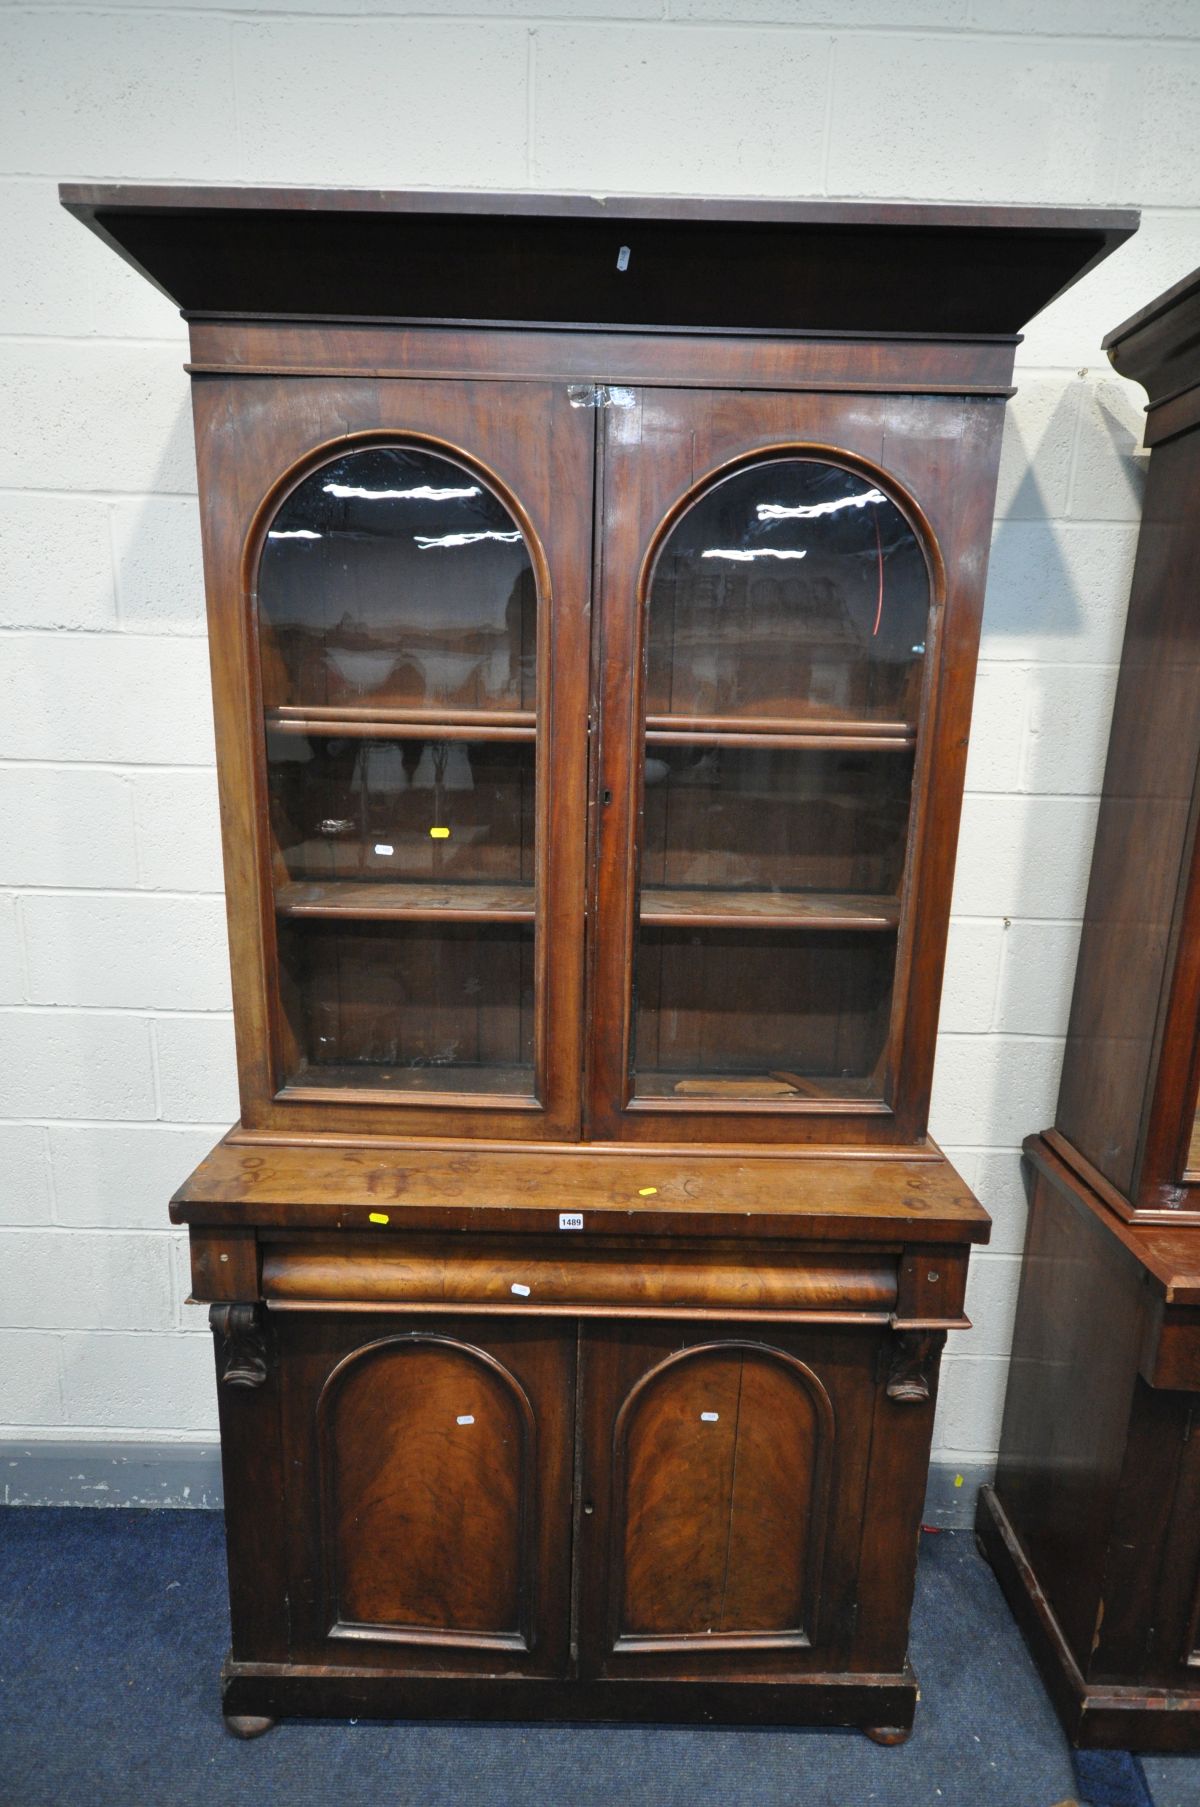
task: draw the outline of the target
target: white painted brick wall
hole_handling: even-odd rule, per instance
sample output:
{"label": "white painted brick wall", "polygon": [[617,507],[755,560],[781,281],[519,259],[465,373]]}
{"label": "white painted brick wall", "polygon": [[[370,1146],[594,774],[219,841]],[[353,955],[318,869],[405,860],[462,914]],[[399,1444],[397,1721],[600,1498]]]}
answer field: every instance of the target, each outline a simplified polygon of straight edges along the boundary
{"label": "white painted brick wall", "polygon": [[996,1218],[992,1248],[975,1258],[969,1303],[977,1326],[950,1350],[936,1438],[944,1460],[983,1462],[996,1447],[1024,1218],[1016,1147],[1052,1113],[1143,482],[1140,392],[1114,377],[1098,347],[1105,331],[1200,262],[1200,9],[1193,0],[250,0],[53,0],[0,6],[0,523],[0,1436],[210,1438],[216,1418],[203,1314],[187,1306],[184,1243],[166,1221],[165,1199],[236,1112],[183,326],[168,302],[57,208],[59,178],[654,190],[1143,206],[1140,236],[1029,327],[1008,415],[931,1125]]}

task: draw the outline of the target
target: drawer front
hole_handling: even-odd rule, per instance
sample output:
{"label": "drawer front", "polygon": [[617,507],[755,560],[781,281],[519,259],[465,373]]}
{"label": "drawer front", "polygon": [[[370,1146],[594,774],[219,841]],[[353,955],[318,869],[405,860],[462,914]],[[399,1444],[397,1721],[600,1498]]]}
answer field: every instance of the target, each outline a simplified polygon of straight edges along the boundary
{"label": "drawer front", "polygon": [[566,1255],[561,1242],[515,1239],[441,1241],[433,1238],[363,1238],[351,1236],[299,1238],[265,1244],[262,1265],[262,1295],[276,1308],[329,1304],[417,1309],[482,1308],[573,1313],[590,1308],[656,1314],[672,1309],[889,1318],[898,1300],[898,1252],[799,1250],[794,1245],[770,1252],[712,1247],[656,1249],[584,1248]]}

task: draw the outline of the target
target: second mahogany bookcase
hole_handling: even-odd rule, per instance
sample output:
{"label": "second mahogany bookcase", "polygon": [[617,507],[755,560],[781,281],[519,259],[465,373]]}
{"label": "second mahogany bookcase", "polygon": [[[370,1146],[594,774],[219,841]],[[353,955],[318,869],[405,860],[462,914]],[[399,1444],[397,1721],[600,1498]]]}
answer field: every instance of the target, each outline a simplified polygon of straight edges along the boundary
{"label": "second mahogany bookcase", "polygon": [[1200,1751],[1200,1136],[1196,1101],[1200,1083],[1200,606],[1200,277],[1197,270],[1111,332],[1104,344],[1116,369],[1146,387],[1149,469],[1055,1124],[1026,1143],[1030,1209],[997,1479],[980,1498],[978,1533],[1023,1627],[1069,1737],[1079,1745]]}
{"label": "second mahogany bookcase", "polygon": [[861,1725],[886,1742],[906,1737],[917,1697],[906,1637],[941,1346],[962,1317],[967,1255],[988,1219],[926,1134],[936,1023],[1003,410],[1020,326],[1135,228],[1132,213],[568,197],[67,187],[66,205],[181,304],[189,321],[242,1118],[174,1198],[172,1217],[190,1228],[194,1295],[213,1305],[234,1643],[223,1677],[227,1724],[248,1736],[286,1713],[728,1720]]}

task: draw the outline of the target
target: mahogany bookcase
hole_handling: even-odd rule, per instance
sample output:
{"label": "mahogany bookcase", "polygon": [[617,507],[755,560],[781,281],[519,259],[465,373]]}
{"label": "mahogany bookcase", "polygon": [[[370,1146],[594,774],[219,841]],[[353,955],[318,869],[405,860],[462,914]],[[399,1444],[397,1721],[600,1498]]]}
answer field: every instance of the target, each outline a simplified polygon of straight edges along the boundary
{"label": "mahogany bookcase", "polygon": [[886,1742],[907,1736],[917,1695],[906,1638],[941,1347],[962,1317],[967,1257],[988,1219],[928,1136],[926,1119],[1001,426],[1020,326],[1135,229],[1133,213],[803,203],[68,186],[63,203],[178,302],[189,322],[242,1117],[171,1203],[190,1231],[194,1295],[213,1309],[225,1479],[233,1642],[223,1679],[227,1724],[249,1736],[286,1713],[722,1720],[861,1725]]}

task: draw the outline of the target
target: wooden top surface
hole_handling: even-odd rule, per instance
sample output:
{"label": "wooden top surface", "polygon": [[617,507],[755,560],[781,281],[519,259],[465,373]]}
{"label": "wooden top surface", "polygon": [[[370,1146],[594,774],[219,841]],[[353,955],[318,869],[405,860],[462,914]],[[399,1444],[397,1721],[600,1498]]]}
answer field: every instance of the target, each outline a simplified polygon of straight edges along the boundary
{"label": "wooden top surface", "polygon": [[1102,341],[1102,347],[1106,350],[1139,333],[1149,324],[1177,311],[1189,308],[1200,292],[1200,268],[1188,273],[1109,332]]}
{"label": "wooden top surface", "polygon": [[1167,1304],[1179,1306],[1200,1305],[1200,1218],[1182,1219],[1177,1226],[1124,1222],[1040,1136],[1032,1136],[1023,1144],[1027,1155],[1047,1176],[1069,1190],[1137,1261]]}
{"label": "wooden top surface", "polygon": [[232,1132],[200,1165],[171,1202],[174,1221],[300,1227],[366,1227],[371,1212],[385,1212],[396,1227],[541,1232],[558,1228],[558,1213],[582,1213],[584,1233],[870,1240],[987,1241],[990,1220],[942,1154],[934,1149],[919,1157],[787,1150],[747,1152],[579,1146],[473,1148],[458,1144],[286,1144]]}
{"label": "wooden top surface", "polygon": [[1123,375],[1141,384],[1147,391],[1151,409],[1171,401],[1200,384],[1200,270],[1193,270],[1110,332],[1102,342],[1112,364]]}
{"label": "wooden top surface", "polygon": [[1131,209],[953,206],[834,201],[502,193],[63,184],[61,203],[189,313],[292,318],[473,321],[697,330],[990,336],[1015,334],[1037,312],[1135,231],[1139,215]]}

